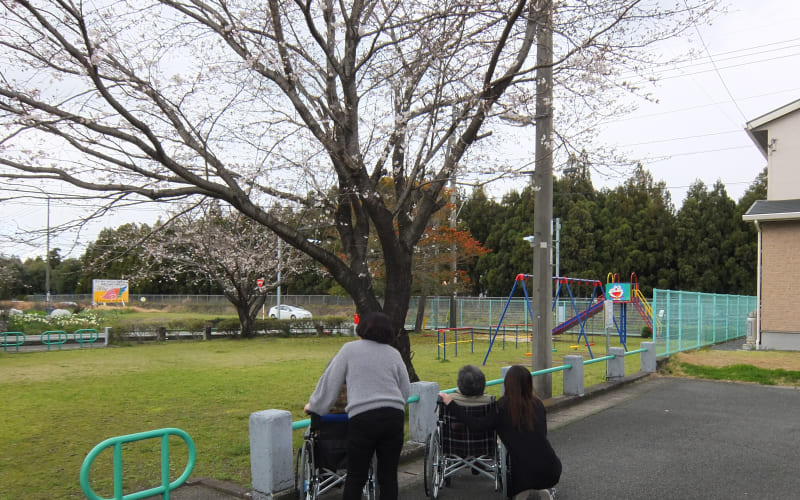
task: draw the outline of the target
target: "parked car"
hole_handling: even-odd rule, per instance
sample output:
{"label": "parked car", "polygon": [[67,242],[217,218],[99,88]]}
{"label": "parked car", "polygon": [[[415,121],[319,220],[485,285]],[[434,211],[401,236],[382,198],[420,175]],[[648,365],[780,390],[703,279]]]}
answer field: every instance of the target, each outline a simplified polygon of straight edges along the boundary
{"label": "parked car", "polygon": [[[283,304],[279,306],[274,306],[269,309],[268,314],[270,318],[291,319],[307,318],[308,319],[312,318],[312,314],[307,310],[300,307]],[[278,313],[280,308],[280,317]]]}

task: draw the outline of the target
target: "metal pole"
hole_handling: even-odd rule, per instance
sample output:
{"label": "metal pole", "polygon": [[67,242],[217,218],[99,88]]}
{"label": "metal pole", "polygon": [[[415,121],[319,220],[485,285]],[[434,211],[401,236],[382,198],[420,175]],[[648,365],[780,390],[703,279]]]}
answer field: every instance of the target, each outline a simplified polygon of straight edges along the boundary
{"label": "metal pole", "polygon": [[278,263],[277,268],[277,279],[278,283],[277,288],[277,319],[281,319],[281,262],[282,241],[279,237],[277,245],[277,259]]}

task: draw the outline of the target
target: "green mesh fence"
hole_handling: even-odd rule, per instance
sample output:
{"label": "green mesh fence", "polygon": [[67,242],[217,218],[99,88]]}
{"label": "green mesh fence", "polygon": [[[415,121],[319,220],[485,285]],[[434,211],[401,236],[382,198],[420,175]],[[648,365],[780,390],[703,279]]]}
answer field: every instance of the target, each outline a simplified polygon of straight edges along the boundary
{"label": "green mesh fence", "polygon": [[693,349],[745,337],[747,316],[757,308],[757,300],[755,296],[727,295],[654,289],[652,306],[654,319],[657,356],[665,356],[677,352]]}

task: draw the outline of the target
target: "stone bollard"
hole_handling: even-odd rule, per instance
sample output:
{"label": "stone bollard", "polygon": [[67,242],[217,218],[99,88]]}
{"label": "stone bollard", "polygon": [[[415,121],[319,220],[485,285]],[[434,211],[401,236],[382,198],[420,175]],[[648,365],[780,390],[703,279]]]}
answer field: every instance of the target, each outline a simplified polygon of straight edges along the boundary
{"label": "stone bollard", "polygon": [[584,368],[583,357],[580,355],[566,355],[563,361],[564,365],[571,365],[571,367],[563,372],[563,394],[566,396],[584,396]]}
{"label": "stone bollard", "polygon": [[656,351],[656,346],[655,342],[642,342],[639,347],[647,349],[647,351],[641,353],[641,372],[652,373],[657,372]]}
{"label": "stone bollard", "polygon": [[250,449],[251,461],[251,479],[253,490],[253,498],[257,500],[267,500],[272,499],[274,493],[288,489],[293,486],[293,478],[292,421],[291,412],[271,409],[252,413],[249,420]]}
{"label": "stone bollard", "polygon": [[112,328],[110,327],[105,327],[104,330],[104,344],[106,347],[113,344],[114,343],[114,339],[112,337],[113,333],[112,332]]}
{"label": "stone bollard", "polygon": [[[511,367],[509,366],[503,366],[505,367],[501,367],[501,374],[500,378],[504,380],[505,377],[507,373]],[[500,385],[500,392],[501,396],[504,395],[504,383]]]}
{"label": "stone bollard", "polygon": [[415,382],[411,384],[411,396],[419,396],[419,401],[408,404],[409,418],[409,424],[410,440],[416,442],[425,443],[429,434],[435,429],[437,420],[436,406],[439,390],[439,384],[434,382]]}
{"label": "stone bollard", "polygon": [[615,357],[607,361],[607,381],[618,381],[625,377],[625,349],[621,347],[610,347],[607,355],[612,355]]}

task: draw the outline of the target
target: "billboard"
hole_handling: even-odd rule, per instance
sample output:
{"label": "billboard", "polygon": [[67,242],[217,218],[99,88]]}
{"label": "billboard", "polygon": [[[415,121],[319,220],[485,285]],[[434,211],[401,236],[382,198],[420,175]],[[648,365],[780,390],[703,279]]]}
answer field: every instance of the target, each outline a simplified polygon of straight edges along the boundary
{"label": "billboard", "polygon": [[129,298],[128,280],[112,280],[92,279],[93,291],[93,301],[95,304],[112,303],[123,303],[128,302]]}

